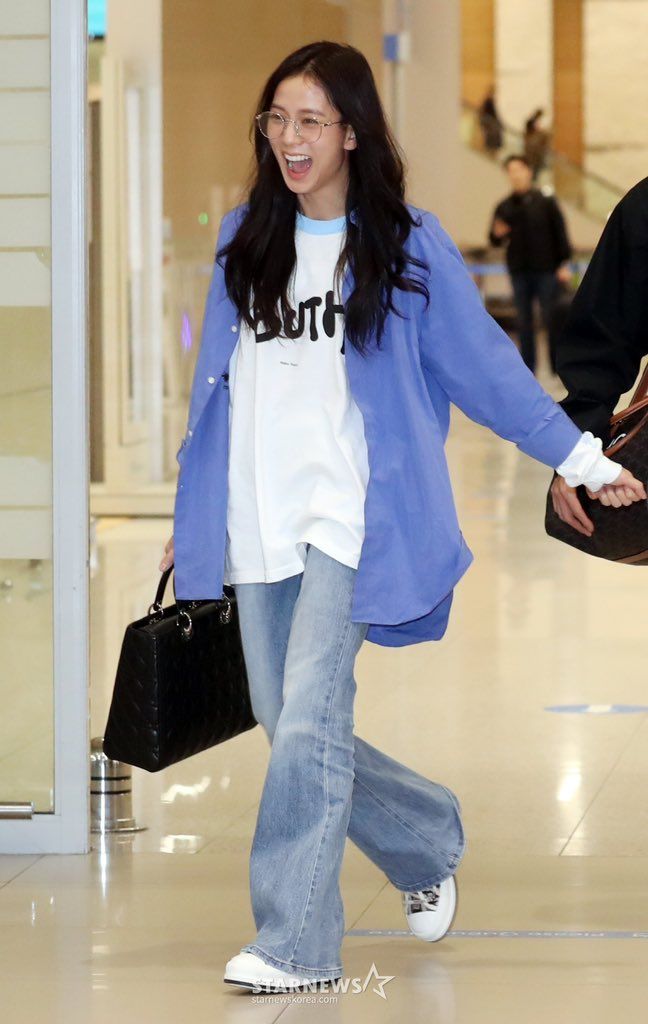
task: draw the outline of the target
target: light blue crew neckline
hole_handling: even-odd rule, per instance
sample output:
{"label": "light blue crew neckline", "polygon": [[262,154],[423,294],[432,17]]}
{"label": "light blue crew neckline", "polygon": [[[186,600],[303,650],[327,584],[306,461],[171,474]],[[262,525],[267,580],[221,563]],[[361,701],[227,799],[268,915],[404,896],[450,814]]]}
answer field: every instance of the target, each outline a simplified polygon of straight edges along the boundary
{"label": "light blue crew neckline", "polygon": [[296,228],[307,233],[317,235],[327,235],[341,232],[346,227],[346,215],[330,220],[322,220],[310,218],[298,210],[296,221]]}

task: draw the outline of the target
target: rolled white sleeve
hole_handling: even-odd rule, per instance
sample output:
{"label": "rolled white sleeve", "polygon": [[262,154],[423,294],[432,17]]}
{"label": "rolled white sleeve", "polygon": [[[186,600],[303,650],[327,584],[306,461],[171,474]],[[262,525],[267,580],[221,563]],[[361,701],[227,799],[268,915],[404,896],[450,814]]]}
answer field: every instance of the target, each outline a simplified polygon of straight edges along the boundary
{"label": "rolled white sleeve", "polygon": [[618,477],[622,469],[621,464],[614,462],[602,453],[602,442],[600,438],[594,436],[590,431],[586,431],[564,461],[556,468],[556,472],[563,476],[569,486],[576,487],[584,484],[590,491],[595,492],[605,485],[613,483]]}

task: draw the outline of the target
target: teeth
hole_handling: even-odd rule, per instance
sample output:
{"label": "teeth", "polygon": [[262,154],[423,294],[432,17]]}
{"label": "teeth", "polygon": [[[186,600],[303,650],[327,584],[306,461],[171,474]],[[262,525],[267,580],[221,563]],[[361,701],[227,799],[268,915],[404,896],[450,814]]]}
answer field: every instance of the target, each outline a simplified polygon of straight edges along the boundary
{"label": "teeth", "polygon": [[286,155],[287,162],[297,162],[306,160],[310,158],[305,155],[294,156]]}

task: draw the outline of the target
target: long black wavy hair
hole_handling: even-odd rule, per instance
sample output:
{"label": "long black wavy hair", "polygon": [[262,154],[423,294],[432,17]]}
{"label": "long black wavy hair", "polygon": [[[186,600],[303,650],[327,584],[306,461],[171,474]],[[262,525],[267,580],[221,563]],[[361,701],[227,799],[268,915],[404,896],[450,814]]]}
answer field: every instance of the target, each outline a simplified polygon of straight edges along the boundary
{"label": "long black wavy hair", "polygon": [[[346,262],[352,271],[356,285],[345,306],[345,335],[363,355],[372,336],[379,347],[388,310],[402,316],[392,301],[393,288],[421,293],[429,303],[429,294],[424,277],[403,275],[408,263],[428,270],[428,264],[405,251],[404,245],[412,226],[420,223],[410,215],[405,202],[404,163],[385,116],[370,66],[363,54],[354,47],[330,41],[316,41],[289,54],[270,75],[260,95],[256,113],[269,109],[280,81],[300,74],[319,84],[344,123],[353,127],[358,147],[349,151],[349,184],[346,199],[346,240],[336,267],[336,282],[342,279]],[[251,330],[262,320],[270,336],[281,336],[282,324],[292,322],[288,290],[296,259],[294,236],[298,199],[285,182],[268,140],[255,129],[256,122],[252,120],[255,153],[247,187],[247,209],[232,240],[215,254],[224,270],[227,292]],[[354,209],[356,223],[349,218]]]}

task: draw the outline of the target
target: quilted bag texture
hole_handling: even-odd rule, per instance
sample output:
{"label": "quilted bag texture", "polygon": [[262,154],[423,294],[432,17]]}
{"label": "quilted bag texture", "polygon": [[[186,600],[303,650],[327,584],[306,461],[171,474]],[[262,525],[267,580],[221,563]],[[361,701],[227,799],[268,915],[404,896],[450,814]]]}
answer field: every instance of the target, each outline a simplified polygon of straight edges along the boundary
{"label": "quilted bag texture", "polygon": [[225,587],[223,599],[196,602],[184,601],[162,608],[162,598],[172,565],[162,575],[154,603],[150,606],[148,615],[127,625],[123,639],[103,742],[103,750],[107,757],[155,772],[253,728],[257,723],[252,710],[241,640],[237,606],[233,588]]}

